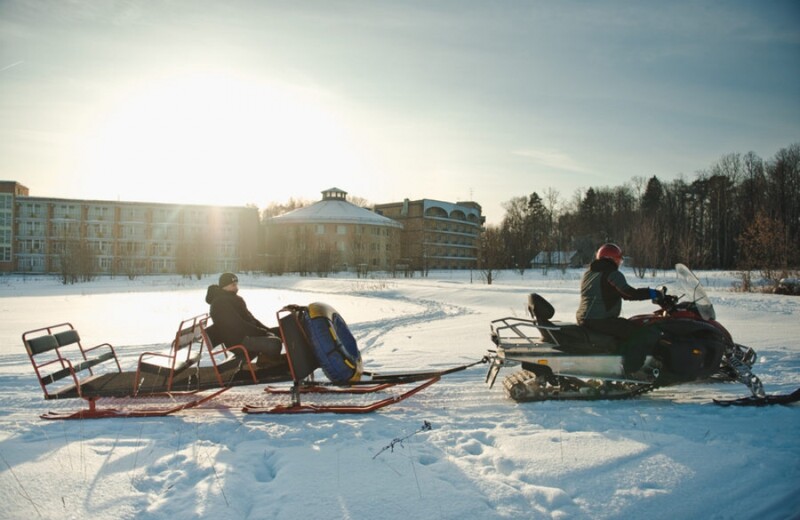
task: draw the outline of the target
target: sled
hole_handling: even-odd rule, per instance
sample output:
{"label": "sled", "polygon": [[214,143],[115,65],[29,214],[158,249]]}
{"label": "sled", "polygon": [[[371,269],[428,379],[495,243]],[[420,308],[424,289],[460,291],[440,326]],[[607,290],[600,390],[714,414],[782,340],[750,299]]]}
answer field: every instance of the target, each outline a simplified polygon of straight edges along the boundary
{"label": "sled", "polygon": [[[286,356],[292,378],[291,388],[266,387],[265,392],[272,395],[290,395],[290,403],[272,406],[249,403],[244,406],[242,412],[249,414],[343,413],[349,414],[369,413],[404,400],[439,381],[442,376],[466,369],[484,361],[448,368],[444,370],[386,374],[376,374],[356,369],[352,371],[352,379],[320,382],[314,380],[314,371],[324,367],[318,352],[326,351],[330,356],[324,360],[335,365],[335,358],[342,365],[331,367],[326,373],[338,374],[356,358],[360,361],[360,357],[354,344],[348,347],[348,353],[341,344],[338,349],[318,343],[329,339],[311,336],[308,325],[311,310],[315,304],[306,307],[291,305],[278,311],[278,321],[286,352]],[[300,396],[312,394],[342,395],[347,394],[369,394],[411,384],[415,385],[401,393],[365,404],[346,403],[342,404],[305,404]],[[333,318],[336,312],[326,305],[327,318],[331,319],[330,332],[334,341],[339,337],[350,337],[343,321],[338,324],[339,334],[334,330]]]}
{"label": "sled", "polygon": [[[242,361],[224,352],[226,359],[217,361],[220,352],[214,350],[203,330],[208,316],[200,315],[181,321],[168,352],[147,352],[139,356],[136,371],[123,371],[113,346],[106,342],[90,348],[84,347],[79,332],[72,324],[67,322],[28,331],[22,335],[22,340],[46,400],[82,399],[88,403],[88,408],[69,412],[52,411],[41,415],[45,419],[80,419],[118,417],[141,417],[164,416],[200,406],[235,386],[276,383],[290,380],[285,366],[260,369],[254,368],[246,357]],[[213,361],[210,366],[199,366],[204,347]]]}
{"label": "sled", "polygon": [[[314,381],[314,372],[324,366],[302,318],[307,317],[309,307],[290,305],[277,313],[285,355],[283,361],[265,367],[253,362],[243,345],[226,346],[220,341],[213,320],[205,314],[182,320],[168,350],[164,352],[145,352],[139,356],[136,370],[123,371],[113,345],[105,343],[89,348],[83,346],[79,332],[71,323],[62,323],[25,332],[22,339],[46,400],[82,399],[88,403],[86,408],[74,411],[51,411],[42,415],[42,419],[79,419],[125,417],[156,417],[170,415],[206,404],[234,387],[264,385],[267,395],[291,394],[290,403],[271,406],[257,403],[244,405],[243,412],[250,414],[306,413],[368,413],[402,401],[437,382],[444,375],[463,370],[484,360],[443,370],[381,375],[364,372],[359,367],[352,380]],[[408,384],[404,392],[368,403],[306,404],[301,401],[301,394],[369,394],[390,389]],[[361,359],[353,340],[350,355]],[[277,388],[271,385],[292,382],[291,388]],[[330,370],[332,361],[327,359]]]}

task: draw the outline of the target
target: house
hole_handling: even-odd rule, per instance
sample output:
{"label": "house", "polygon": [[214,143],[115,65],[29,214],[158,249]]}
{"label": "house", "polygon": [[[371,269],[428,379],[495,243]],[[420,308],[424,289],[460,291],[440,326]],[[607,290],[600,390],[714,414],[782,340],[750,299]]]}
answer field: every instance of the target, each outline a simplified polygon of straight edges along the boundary
{"label": "house", "polygon": [[542,251],[536,255],[534,259],[530,262],[532,268],[543,267],[555,267],[559,268],[576,267],[581,267],[581,260],[577,251]]}

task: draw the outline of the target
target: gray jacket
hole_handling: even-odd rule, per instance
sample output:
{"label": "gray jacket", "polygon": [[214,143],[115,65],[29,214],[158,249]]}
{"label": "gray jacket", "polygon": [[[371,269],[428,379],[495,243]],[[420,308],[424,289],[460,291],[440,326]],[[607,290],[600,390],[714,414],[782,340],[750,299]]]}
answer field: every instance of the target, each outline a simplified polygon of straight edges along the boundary
{"label": "gray jacket", "polygon": [[609,259],[600,259],[594,261],[583,275],[581,283],[581,300],[576,315],[577,322],[581,324],[586,320],[615,318],[620,316],[622,299],[629,300],[645,300],[650,299],[650,288],[637,289],[630,286],[614,262]]}

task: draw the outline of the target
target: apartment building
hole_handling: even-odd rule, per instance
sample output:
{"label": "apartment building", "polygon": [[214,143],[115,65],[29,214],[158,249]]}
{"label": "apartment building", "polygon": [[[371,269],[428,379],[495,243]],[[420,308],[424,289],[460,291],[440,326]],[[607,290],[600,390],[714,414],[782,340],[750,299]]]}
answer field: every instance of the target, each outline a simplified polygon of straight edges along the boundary
{"label": "apartment building", "polygon": [[400,202],[375,205],[376,212],[403,224],[403,230],[400,240],[400,254],[401,262],[406,263],[409,269],[425,271],[432,269],[465,269],[477,267],[480,234],[485,222],[481,206],[474,202],[458,202],[454,203],[428,199],[412,201],[406,199]]}
{"label": "apartment building", "polygon": [[14,181],[0,181],[0,272],[41,273],[62,273],[67,270],[82,274],[113,274],[128,275],[170,273],[184,274],[247,270],[256,268],[258,248],[258,212],[256,208],[48,198],[30,196],[28,188]]}

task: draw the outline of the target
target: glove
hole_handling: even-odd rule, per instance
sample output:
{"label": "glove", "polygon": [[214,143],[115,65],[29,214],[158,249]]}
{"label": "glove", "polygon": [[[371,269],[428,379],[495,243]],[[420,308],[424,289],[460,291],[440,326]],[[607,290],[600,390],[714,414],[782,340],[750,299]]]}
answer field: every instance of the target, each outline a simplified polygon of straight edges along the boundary
{"label": "glove", "polygon": [[653,303],[659,304],[663,302],[664,298],[664,294],[662,291],[655,289],[649,288],[649,292],[650,298]]}

